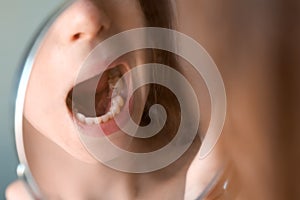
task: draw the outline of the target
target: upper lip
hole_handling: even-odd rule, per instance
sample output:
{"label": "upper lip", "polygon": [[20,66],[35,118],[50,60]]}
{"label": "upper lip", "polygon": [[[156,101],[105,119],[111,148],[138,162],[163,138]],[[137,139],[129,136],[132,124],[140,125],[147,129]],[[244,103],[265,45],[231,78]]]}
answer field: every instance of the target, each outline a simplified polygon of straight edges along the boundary
{"label": "upper lip", "polygon": [[98,61],[97,63],[93,63],[88,65],[81,65],[84,66],[80,69],[78,74],[76,78],[76,82],[75,82],[74,86],[85,81],[94,77],[97,75],[103,74],[104,72],[105,71],[118,65],[120,63],[108,63],[108,61]]}

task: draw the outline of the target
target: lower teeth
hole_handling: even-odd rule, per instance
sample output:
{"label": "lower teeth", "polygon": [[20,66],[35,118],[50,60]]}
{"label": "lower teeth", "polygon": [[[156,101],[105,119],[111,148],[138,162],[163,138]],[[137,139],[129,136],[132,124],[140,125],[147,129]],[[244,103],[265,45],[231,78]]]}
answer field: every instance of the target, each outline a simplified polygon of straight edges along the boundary
{"label": "lower teeth", "polygon": [[113,97],[111,102],[111,106],[108,112],[105,114],[99,117],[87,117],[84,115],[80,113],[76,113],[75,117],[82,123],[84,123],[88,125],[104,123],[111,119],[113,119],[113,117],[120,113],[121,108],[124,106],[124,102],[123,98],[119,95],[114,97]]}
{"label": "lower teeth", "polygon": [[108,79],[110,89],[113,89],[112,97],[111,101],[111,105],[109,111],[105,114],[99,117],[87,117],[83,114],[78,112],[78,113],[75,114],[76,119],[82,123],[89,125],[98,124],[104,123],[115,117],[113,116],[115,116],[120,113],[121,108],[124,106],[124,100],[120,94],[122,90],[124,87],[124,83],[122,79],[120,81],[120,77],[116,76],[110,76],[109,81]]}

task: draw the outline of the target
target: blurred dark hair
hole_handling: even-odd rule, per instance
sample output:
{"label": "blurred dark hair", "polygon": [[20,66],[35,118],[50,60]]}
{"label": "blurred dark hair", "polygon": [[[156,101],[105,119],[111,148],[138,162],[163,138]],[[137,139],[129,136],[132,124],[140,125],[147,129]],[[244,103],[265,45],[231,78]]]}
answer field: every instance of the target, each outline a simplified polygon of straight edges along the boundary
{"label": "blurred dark hair", "polygon": [[[168,143],[174,137],[177,132],[178,128],[180,124],[180,118],[181,114],[180,107],[179,103],[175,95],[167,88],[163,86],[156,84],[150,84],[149,91],[146,104],[145,105],[143,116],[140,125],[142,126],[146,125],[150,123],[150,119],[148,115],[150,107],[154,104],[158,104],[162,105],[165,109],[167,113],[167,119],[166,123],[160,133],[158,137],[154,142],[154,143],[158,140],[162,140]],[[176,23],[175,8],[173,7],[172,0],[152,1],[154,0],[139,0],[141,8],[144,14],[146,21],[146,27],[155,27],[171,29],[176,29]],[[170,52],[162,50],[156,49],[151,49],[149,53],[151,53],[149,63],[157,63],[166,65],[178,71],[180,71],[179,63],[178,63],[176,55]],[[172,45],[175,42],[172,36],[170,36],[170,41]],[[155,139],[155,135],[153,139]]]}
{"label": "blurred dark hair", "polygon": [[[174,15],[171,1],[169,0],[158,1],[148,0],[139,0],[140,4],[146,20],[146,27],[158,27],[163,28],[174,29],[174,25],[173,20],[175,16]],[[145,125],[149,123],[149,119],[148,114],[149,109],[152,105],[157,103],[163,105],[167,110],[168,118],[172,116],[173,120],[178,120],[174,118],[180,115],[180,109],[176,108],[173,96],[167,89],[159,85],[155,84],[151,84],[148,96],[148,99],[145,106],[144,113],[141,125]],[[177,69],[178,71],[178,65],[175,56],[169,52],[156,49],[150,49],[150,57],[148,62],[153,63],[158,63],[167,65]]]}
{"label": "blurred dark hair", "polygon": [[175,16],[174,17],[174,12],[171,1],[169,0],[156,1],[150,0],[139,0],[141,7],[147,21],[147,26],[155,27],[170,28],[174,28],[173,20]]}

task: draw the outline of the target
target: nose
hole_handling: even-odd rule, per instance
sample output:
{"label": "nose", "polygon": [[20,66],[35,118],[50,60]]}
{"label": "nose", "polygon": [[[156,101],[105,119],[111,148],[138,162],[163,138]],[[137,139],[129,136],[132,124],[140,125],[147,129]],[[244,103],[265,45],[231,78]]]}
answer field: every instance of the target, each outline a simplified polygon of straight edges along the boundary
{"label": "nose", "polygon": [[91,41],[96,39],[94,38],[101,37],[110,27],[110,20],[101,6],[101,5],[93,3],[92,1],[86,0],[80,0],[74,2],[67,10],[63,17],[64,19],[60,26],[64,36],[64,40],[72,43],[84,40]]}

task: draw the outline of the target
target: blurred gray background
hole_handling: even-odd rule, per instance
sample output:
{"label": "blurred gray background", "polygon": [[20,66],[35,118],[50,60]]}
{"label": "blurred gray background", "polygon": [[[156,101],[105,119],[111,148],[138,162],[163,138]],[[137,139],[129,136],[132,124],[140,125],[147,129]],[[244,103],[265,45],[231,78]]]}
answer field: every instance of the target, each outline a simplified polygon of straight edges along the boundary
{"label": "blurred gray background", "polygon": [[0,101],[0,199],[5,199],[4,195],[6,186],[11,182],[16,179],[16,169],[18,161],[15,147],[13,126],[14,110],[14,104],[17,85],[17,81],[19,74],[20,64],[26,49],[39,27],[46,19],[64,0],[39,1],[41,0],[9,0],[0,0],[0,28],[1,32],[0,45],[0,92],[1,96]]}

